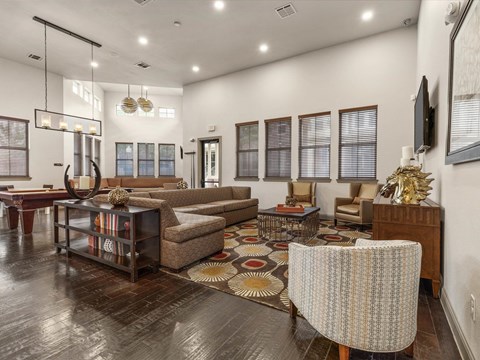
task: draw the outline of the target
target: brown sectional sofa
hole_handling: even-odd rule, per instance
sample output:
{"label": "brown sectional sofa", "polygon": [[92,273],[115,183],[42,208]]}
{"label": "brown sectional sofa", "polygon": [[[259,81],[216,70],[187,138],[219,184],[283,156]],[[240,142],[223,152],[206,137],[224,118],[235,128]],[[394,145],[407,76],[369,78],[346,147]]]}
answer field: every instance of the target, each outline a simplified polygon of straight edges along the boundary
{"label": "brown sectional sofa", "polygon": [[[174,269],[179,269],[196,261],[222,250],[224,245],[224,226],[243,221],[256,218],[258,211],[258,199],[250,199],[250,187],[221,187],[219,188],[175,190],[169,190],[145,192],[137,192],[130,195],[129,205],[160,208],[160,233],[161,265]],[[96,201],[107,202],[107,195],[98,195],[93,199]]]}
{"label": "brown sectional sofa", "polygon": [[131,177],[117,177],[113,178],[102,178],[100,188],[110,187],[114,187],[119,186],[127,188],[132,188],[133,192],[140,191],[153,191],[163,189],[165,183],[177,183],[184,179],[173,177],[160,177],[156,178],[152,177],[139,177],[135,178]]}

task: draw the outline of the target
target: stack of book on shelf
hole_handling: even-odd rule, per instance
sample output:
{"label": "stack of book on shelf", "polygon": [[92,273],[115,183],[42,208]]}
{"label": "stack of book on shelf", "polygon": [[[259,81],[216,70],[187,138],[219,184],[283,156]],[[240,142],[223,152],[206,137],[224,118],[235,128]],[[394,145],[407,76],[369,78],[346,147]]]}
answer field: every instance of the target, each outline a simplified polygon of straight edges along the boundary
{"label": "stack of book on shelf", "polygon": [[[94,220],[94,226],[97,230],[99,232],[112,236],[117,236],[121,235],[124,238],[128,239],[129,231],[124,231],[129,229],[129,222],[124,220],[118,215],[113,214],[99,213]],[[112,253],[116,255],[122,256],[126,255],[126,248],[127,246],[120,242],[114,240],[106,239],[98,236],[90,235],[89,234],[88,241],[89,246],[95,249],[101,249],[106,252]]]}

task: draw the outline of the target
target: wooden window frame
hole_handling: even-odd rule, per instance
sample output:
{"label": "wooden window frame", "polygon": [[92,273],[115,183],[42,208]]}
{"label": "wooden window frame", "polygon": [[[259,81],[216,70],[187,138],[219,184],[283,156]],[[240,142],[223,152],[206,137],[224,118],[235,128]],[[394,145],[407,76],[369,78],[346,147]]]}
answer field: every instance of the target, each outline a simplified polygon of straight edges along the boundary
{"label": "wooden window frame", "polygon": [[[257,176],[239,176],[239,155],[242,153],[257,153],[257,163],[258,161],[259,147],[257,143],[257,149],[239,150],[240,142],[240,128],[243,126],[248,126],[257,125],[257,133],[259,129],[259,121],[249,121],[251,122],[235,123],[236,131],[236,176],[233,180],[244,181],[259,181],[258,170],[258,162],[257,165]],[[257,142],[260,139],[258,138]]]}
{"label": "wooden window frame", "polygon": [[[5,150],[20,150],[26,152],[26,165],[25,163],[26,169],[26,175],[0,175],[0,179],[15,180],[31,180],[29,169],[29,120],[22,119],[18,118],[4,116],[0,116],[0,120],[6,120],[10,122],[20,122],[25,124],[25,147],[0,146],[0,149]],[[10,169],[9,172],[10,174]]]}
{"label": "wooden window frame", "polygon": [[[343,109],[339,110],[339,135],[338,158],[338,177],[337,182],[377,182],[377,161],[378,153],[377,149],[378,143],[378,105],[372,105],[360,107]],[[363,177],[342,177],[341,175],[342,161],[341,163],[342,145],[342,114],[346,113],[364,111],[367,110],[376,110],[375,129],[375,137],[374,142],[363,142],[355,143],[354,145],[359,145],[374,144],[375,154],[375,158],[374,169],[375,173],[373,177],[361,178]]]}
{"label": "wooden window frame", "polygon": [[[268,152],[272,150],[277,150],[275,151],[284,150],[290,150],[290,161],[291,163],[292,135],[292,117],[290,116],[288,117],[284,117],[264,120],[265,128],[265,174],[264,181],[288,181],[292,180],[291,177],[291,167],[290,170],[290,176],[268,176]],[[290,124],[290,147],[286,147],[268,148],[268,124],[276,122],[287,122],[287,120]]]}
{"label": "wooden window frame", "polygon": [[[330,169],[331,165],[331,111],[322,112],[309,114],[299,115],[298,118],[299,121],[298,128],[299,129],[298,134],[299,138],[298,143],[298,180],[309,180],[319,182],[331,182],[331,173]],[[330,140],[328,145],[320,145],[302,146],[302,137],[301,128],[302,120],[306,119],[319,117],[328,115],[330,119],[329,123],[330,127],[330,134],[329,138]],[[302,159],[301,157],[302,149],[315,149],[317,148],[328,148],[328,166],[329,170],[328,172],[328,176],[324,177],[301,177],[302,169],[301,165],[302,163]],[[313,166],[316,167],[315,163]]]}
{"label": "wooden window frame", "polygon": [[[176,168],[175,159],[175,155],[176,147],[174,143],[159,143],[158,146],[158,158],[159,156],[158,165],[159,167],[158,172],[158,177],[175,177]],[[174,156],[173,160],[166,160],[161,158],[160,151],[160,147],[163,146],[173,146],[174,148]],[[160,164],[162,161],[165,162],[173,162],[173,174],[171,175],[164,175],[160,173],[160,168],[161,170]]]}

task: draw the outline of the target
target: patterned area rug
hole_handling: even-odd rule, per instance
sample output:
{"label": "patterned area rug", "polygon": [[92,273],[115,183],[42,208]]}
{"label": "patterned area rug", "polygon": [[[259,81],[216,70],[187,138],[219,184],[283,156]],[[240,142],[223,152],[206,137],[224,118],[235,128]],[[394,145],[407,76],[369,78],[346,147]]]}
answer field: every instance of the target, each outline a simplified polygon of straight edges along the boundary
{"label": "patterned area rug", "polygon": [[[162,270],[176,276],[192,281],[232,294],[288,312],[288,242],[268,241],[258,238],[257,221],[252,220],[229,227],[225,229],[225,246],[223,252],[194,264],[178,273],[170,272],[167,268]],[[363,232],[357,227],[340,223],[335,227],[332,221],[321,221],[319,229],[316,237],[307,242],[306,246],[352,246],[356,238],[371,238],[371,230],[366,228]]]}

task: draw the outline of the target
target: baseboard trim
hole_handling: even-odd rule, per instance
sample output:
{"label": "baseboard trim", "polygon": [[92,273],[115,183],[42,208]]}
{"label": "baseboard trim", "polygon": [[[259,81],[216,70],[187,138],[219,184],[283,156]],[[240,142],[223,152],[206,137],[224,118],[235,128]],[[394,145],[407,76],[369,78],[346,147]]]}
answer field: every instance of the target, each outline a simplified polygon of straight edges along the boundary
{"label": "baseboard trim", "polygon": [[442,288],[440,302],[442,306],[453,335],[455,341],[459,350],[462,360],[476,360],[471,350],[461,329],[458,321],[453,311],[450,301],[444,287]]}

